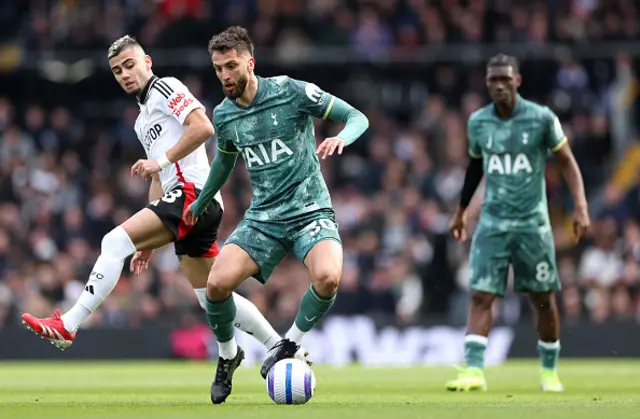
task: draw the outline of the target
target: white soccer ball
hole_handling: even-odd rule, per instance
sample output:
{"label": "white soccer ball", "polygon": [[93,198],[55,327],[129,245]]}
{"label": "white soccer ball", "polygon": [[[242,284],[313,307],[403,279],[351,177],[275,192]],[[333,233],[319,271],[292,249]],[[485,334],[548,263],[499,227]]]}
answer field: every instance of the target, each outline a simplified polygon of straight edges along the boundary
{"label": "white soccer ball", "polygon": [[306,363],[297,359],[286,359],[278,362],[272,367],[267,376],[266,381],[267,392],[272,400],[277,404],[304,404],[312,398],[316,384],[315,376],[310,366]]}

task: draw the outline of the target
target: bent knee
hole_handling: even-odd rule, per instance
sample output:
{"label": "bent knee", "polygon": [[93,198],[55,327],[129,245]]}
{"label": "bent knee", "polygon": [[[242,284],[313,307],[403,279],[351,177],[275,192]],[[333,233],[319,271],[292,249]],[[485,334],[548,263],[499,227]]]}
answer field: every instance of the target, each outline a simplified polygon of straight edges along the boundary
{"label": "bent knee", "polygon": [[340,268],[324,268],[315,274],[313,279],[313,283],[315,288],[321,295],[325,296],[329,296],[337,292],[342,272]]}
{"label": "bent knee", "polygon": [[218,268],[214,265],[214,267],[210,271],[207,282],[207,288],[224,290],[232,288],[233,279],[229,272],[225,272],[225,270]]}
{"label": "bent knee", "polygon": [[101,255],[116,258],[125,258],[136,252],[136,248],[131,239],[123,227],[119,226],[113,229],[102,238],[101,243]]}
{"label": "bent knee", "polygon": [[209,274],[207,282],[207,294],[211,297],[221,297],[230,295],[235,288],[237,281],[236,275],[228,270],[223,269],[215,264],[214,264]]}
{"label": "bent knee", "polygon": [[212,281],[210,277],[207,283],[206,287],[207,293],[207,297],[212,300],[216,301],[227,298],[232,293],[233,289],[231,289],[223,283],[218,281]]}
{"label": "bent knee", "polygon": [[471,295],[471,303],[472,307],[476,308],[485,309],[491,309],[493,302],[495,299],[495,295],[482,291],[473,291]]}

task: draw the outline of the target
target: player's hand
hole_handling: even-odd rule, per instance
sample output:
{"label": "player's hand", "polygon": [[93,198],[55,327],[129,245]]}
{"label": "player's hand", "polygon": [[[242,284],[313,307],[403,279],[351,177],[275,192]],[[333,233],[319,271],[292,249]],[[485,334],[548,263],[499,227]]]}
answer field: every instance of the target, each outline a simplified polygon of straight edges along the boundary
{"label": "player's hand", "polygon": [[575,209],[573,219],[573,226],[575,241],[577,243],[588,234],[590,227],[590,219],[586,205],[585,207],[580,207]]}
{"label": "player's hand", "polygon": [[136,162],[131,168],[131,176],[139,175],[146,180],[151,178],[153,174],[158,173],[162,170],[160,166],[156,160],[149,160],[141,159]]}
{"label": "player's hand", "polygon": [[460,242],[465,242],[467,239],[466,226],[467,228],[467,219],[466,214],[461,212],[458,209],[453,216],[451,220],[449,225],[449,229],[455,239]]}
{"label": "player's hand", "polygon": [[198,217],[195,216],[192,209],[190,205],[184,213],[184,218],[185,224],[189,225],[187,226],[192,226],[196,224]]}
{"label": "player's hand", "polygon": [[134,273],[138,276],[148,268],[150,259],[153,252],[153,250],[148,250],[146,251],[137,251],[131,260],[130,265],[130,271]]}
{"label": "player's hand", "polygon": [[317,149],[316,154],[321,155],[321,158],[324,159],[328,156],[331,156],[337,150],[338,154],[341,155],[346,144],[344,140],[338,137],[332,137],[326,139],[319,145]]}

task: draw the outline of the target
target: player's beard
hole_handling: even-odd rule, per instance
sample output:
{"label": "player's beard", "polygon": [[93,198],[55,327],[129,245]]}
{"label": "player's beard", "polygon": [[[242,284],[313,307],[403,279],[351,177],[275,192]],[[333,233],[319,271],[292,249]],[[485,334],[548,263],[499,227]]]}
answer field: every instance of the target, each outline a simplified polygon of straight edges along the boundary
{"label": "player's beard", "polygon": [[223,86],[223,91],[226,97],[232,100],[236,100],[243,94],[248,82],[248,77],[240,77],[236,83],[236,85],[234,89],[230,91]]}

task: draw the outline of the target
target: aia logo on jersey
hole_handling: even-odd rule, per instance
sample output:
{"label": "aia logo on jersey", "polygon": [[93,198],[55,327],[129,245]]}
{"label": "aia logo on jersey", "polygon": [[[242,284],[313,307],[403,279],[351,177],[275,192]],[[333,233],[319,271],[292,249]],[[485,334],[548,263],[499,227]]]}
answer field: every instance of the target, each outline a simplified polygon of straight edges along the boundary
{"label": "aia logo on jersey", "polygon": [[160,137],[162,130],[162,126],[159,124],[155,124],[147,131],[142,142],[144,147],[148,150],[150,149],[152,144]]}
{"label": "aia logo on jersey", "polygon": [[186,95],[183,93],[178,93],[172,98],[170,98],[168,105],[169,108],[176,117],[179,117],[182,112],[190,105],[194,102],[192,98],[186,98]]}
{"label": "aia logo on jersey", "polygon": [[272,163],[277,164],[281,155],[291,156],[295,153],[280,139],[275,139],[268,143],[262,143],[252,146],[248,146],[243,148],[237,147],[242,154],[246,164],[247,168],[251,168],[255,166],[261,167]]}
{"label": "aia logo on jersey", "polygon": [[533,173],[532,165],[526,155],[522,153],[519,153],[514,156],[507,154],[502,155],[492,154],[489,157],[486,171],[490,174],[496,173],[502,175],[515,175],[520,172]]}

